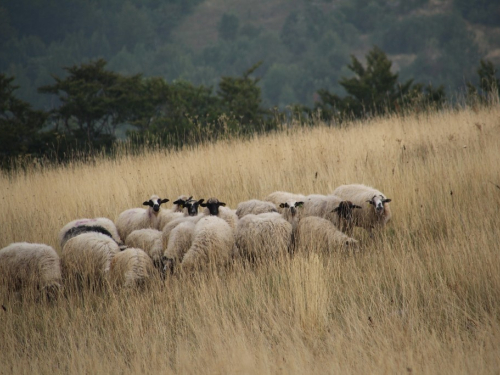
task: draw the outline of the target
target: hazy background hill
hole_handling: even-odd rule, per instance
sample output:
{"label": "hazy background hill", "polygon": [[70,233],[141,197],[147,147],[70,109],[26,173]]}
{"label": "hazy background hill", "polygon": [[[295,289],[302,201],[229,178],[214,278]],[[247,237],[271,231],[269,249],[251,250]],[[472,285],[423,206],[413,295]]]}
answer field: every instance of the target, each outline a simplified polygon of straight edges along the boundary
{"label": "hazy background hill", "polygon": [[0,6],[0,71],[16,77],[17,95],[37,107],[47,109],[53,106],[53,98],[36,92],[37,87],[53,83],[52,74],[64,76],[62,67],[94,60],[101,57],[109,61],[109,68],[123,74],[142,73],[146,76],[160,76],[170,81],[179,79],[216,88],[221,76],[239,75],[259,61],[264,62],[254,74],[260,77],[264,106],[284,106],[294,103],[312,105],[317,90],[324,88],[341,95],[345,93],[338,82],[341,77],[353,75],[347,68],[351,53],[361,59],[373,45],[380,46],[394,63],[393,69],[399,72],[401,80],[412,78],[425,84],[443,85],[450,94],[464,87],[466,81],[476,81],[476,71],[480,58],[490,59],[497,66],[500,62],[500,4],[493,0],[417,0],[407,1],[385,0],[318,0],[314,1],[296,0],[241,1],[221,0],[146,0],[64,1],[6,0]]}

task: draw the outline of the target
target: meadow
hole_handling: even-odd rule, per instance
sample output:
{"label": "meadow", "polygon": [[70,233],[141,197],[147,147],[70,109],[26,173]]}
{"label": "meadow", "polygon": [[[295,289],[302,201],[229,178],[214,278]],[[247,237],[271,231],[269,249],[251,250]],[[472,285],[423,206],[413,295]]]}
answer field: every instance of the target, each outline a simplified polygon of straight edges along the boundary
{"label": "meadow", "polygon": [[327,194],[343,183],[362,183],[376,187],[391,198],[392,219],[384,230],[371,238],[359,227],[353,236],[362,242],[360,251],[300,254],[284,261],[249,267],[238,264],[218,272],[174,276],[153,284],[149,289],[67,294],[53,303],[26,303],[0,294],[0,374],[108,373],[298,374],[390,374],[499,374],[500,359],[500,104],[484,108],[465,108],[377,118],[336,128],[321,124],[315,127],[285,126],[281,132],[244,139],[230,139],[174,151],[150,149],[136,155],[122,151],[112,158],[97,157],[57,167],[41,167],[34,164],[18,172],[1,174],[0,248],[17,241],[39,242],[53,246],[58,252],[57,233],[64,224],[76,218],[104,216],[113,219],[124,209],[140,206],[153,192],[172,201],[182,193],[206,199],[214,195],[234,209],[239,202],[281,190],[305,194]]}

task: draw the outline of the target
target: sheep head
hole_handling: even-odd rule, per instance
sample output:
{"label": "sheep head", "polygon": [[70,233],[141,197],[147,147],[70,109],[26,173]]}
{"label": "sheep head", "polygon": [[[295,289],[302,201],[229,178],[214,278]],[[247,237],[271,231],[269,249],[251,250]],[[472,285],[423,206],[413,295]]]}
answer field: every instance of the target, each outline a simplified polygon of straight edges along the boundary
{"label": "sheep head", "polygon": [[283,203],[280,204],[279,207],[285,209],[289,209],[289,211],[293,217],[296,215],[298,208],[302,207],[304,203],[303,201],[299,201],[299,202],[292,200],[288,200],[287,202]]}
{"label": "sheep head", "polygon": [[158,213],[160,209],[161,204],[165,203],[169,201],[169,199],[162,199],[155,195],[154,195],[147,201],[143,202],[143,205],[151,207],[155,213]]}
{"label": "sheep head", "polygon": [[343,219],[349,222],[352,221],[354,208],[355,209],[361,209],[361,207],[357,205],[355,205],[350,201],[341,201],[338,207],[337,207],[332,211],[337,213],[340,219]]}
{"label": "sheep head", "polygon": [[219,213],[219,207],[222,206],[226,206],[226,203],[222,202],[220,202],[217,198],[213,198],[213,197],[208,199],[206,203],[202,203],[201,206],[203,207],[207,207],[210,213],[210,215],[217,216]]}
{"label": "sheep head", "polygon": [[198,214],[199,206],[203,204],[201,203],[205,200],[203,199],[201,199],[197,201],[190,199],[186,201],[185,201],[183,205],[187,210],[189,216],[197,216]]}
{"label": "sheep head", "polygon": [[391,202],[391,199],[386,198],[382,195],[374,195],[371,200],[367,200],[368,203],[374,207],[376,214],[381,215],[383,214],[384,210],[384,205],[387,203]]}

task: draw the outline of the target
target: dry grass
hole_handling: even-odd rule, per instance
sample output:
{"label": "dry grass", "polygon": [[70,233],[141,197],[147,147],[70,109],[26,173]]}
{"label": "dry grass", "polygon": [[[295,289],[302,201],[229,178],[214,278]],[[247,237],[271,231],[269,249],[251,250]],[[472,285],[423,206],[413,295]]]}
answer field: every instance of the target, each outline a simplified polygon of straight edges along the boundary
{"label": "dry grass", "polygon": [[76,218],[102,216],[114,219],[121,210],[140,205],[152,192],[172,199],[183,193],[205,198],[217,196],[234,208],[239,201],[263,197],[277,189],[305,193],[328,193],[341,183],[359,182],[375,186],[392,199],[393,219],[384,233],[371,240],[359,229],[356,234],[364,243],[362,252],[353,256],[339,253],[302,256],[277,264],[271,263],[254,269],[240,266],[214,274],[172,278],[145,291],[71,295],[51,305],[22,303],[0,297],[5,310],[0,310],[0,373],[340,373],[345,374],[430,373],[435,374],[498,373],[500,338],[500,214],[500,146],[500,105],[485,109],[380,119],[342,129],[332,128],[296,129],[247,141],[226,141],[176,153],[150,152],[138,157],[125,156],[110,160],[96,159],[92,165],[75,162],[72,166],[0,177],[0,190],[2,197],[0,248],[14,241],[43,242],[56,247],[57,232],[65,223]]}

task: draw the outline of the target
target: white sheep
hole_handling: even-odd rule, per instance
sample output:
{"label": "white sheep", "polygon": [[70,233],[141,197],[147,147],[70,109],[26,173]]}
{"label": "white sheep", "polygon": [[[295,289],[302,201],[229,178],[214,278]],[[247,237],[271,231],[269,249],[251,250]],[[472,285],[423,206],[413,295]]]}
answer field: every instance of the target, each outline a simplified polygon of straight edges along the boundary
{"label": "white sheep", "polygon": [[169,237],[172,230],[178,225],[186,221],[189,221],[193,223],[197,223],[205,214],[198,215],[199,206],[205,199],[201,199],[197,201],[191,199],[184,202],[184,213],[179,217],[172,220],[166,224],[162,230],[162,238],[163,248],[166,248],[168,245]]}
{"label": "white sheep", "polygon": [[[173,273],[177,265],[180,264],[184,256],[191,246],[193,241],[195,227],[196,223],[190,219],[181,223],[171,230],[167,246],[164,252],[163,261],[164,271],[167,272]],[[203,216],[199,216],[200,220]]]}
{"label": "white sheep", "polygon": [[87,232],[74,237],[68,240],[62,250],[61,257],[61,269],[64,281],[71,285],[69,286],[98,288],[104,285],[110,268],[111,261],[115,255],[119,253],[120,249],[116,242],[106,235],[94,232]]}
{"label": "white sheep", "polygon": [[308,253],[312,251],[331,251],[335,249],[350,248],[356,248],[358,244],[358,241],[341,232],[332,222],[326,219],[315,216],[300,218],[294,233],[294,253]]}
{"label": "white sheep", "polygon": [[74,220],[68,223],[59,231],[58,238],[61,249],[62,249],[67,241],[71,238],[83,233],[90,232],[98,232],[107,235],[117,242],[120,247],[122,245],[122,241],[119,235],[116,227],[112,220],[104,217],[100,217],[92,219],[83,218]]}
{"label": "white sheep", "polygon": [[292,224],[286,220],[278,213],[265,213],[257,215],[249,214],[242,217],[238,223],[236,233],[236,244],[237,252],[236,257],[246,259],[252,261],[265,261],[272,258],[280,258],[286,255],[289,251],[292,239]]}
{"label": "white sheep", "polygon": [[353,224],[356,226],[362,227],[369,231],[372,235],[372,228],[383,226],[391,219],[392,214],[388,203],[391,202],[383,193],[376,189],[362,184],[351,184],[349,185],[342,185],[336,188],[333,193],[342,199],[350,201],[354,204],[360,206],[361,210],[354,210],[353,217]]}
{"label": "white sheep", "polygon": [[265,199],[265,201],[268,201],[273,203],[277,206],[278,212],[282,213],[282,207],[280,207],[281,204],[291,200],[298,202],[300,201],[304,201],[305,197],[304,195],[300,194],[296,194],[288,192],[281,191],[277,191],[268,195]]}
{"label": "white sheep", "polygon": [[156,195],[152,195],[149,200],[144,202],[143,205],[150,206],[146,209],[142,208],[134,208],[123,211],[118,217],[115,222],[120,237],[124,242],[127,237],[133,230],[150,228],[157,229],[159,228],[159,223],[158,216],[161,204],[168,202],[168,199],[161,199]]}
{"label": "white sheep", "polygon": [[167,224],[171,221],[177,218],[188,215],[188,207],[185,206],[185,203],[192,200],[192,195],[190,198],[186,195],[181,195],[174,201],[172,207],[169,209],[161,209],[158,215],[158,230],[162,230],[165,226]]}
{"label": "white sheep", "polygon": [[361,207],[349,201],[346,201],[336,195],[323,195],[315,194],[313,195],[308,195],[305,199],[301,213],[301,217],[316,216],[329,220],[338,228],[344,231],[351,227],[351,225],[353,218],[353,211],[362,208]]}
{"label": "white sheep", "polygon": [[140,229],[132,231],[126,238],[125,245],[132,248],[138,248],[143,250],[152,260],[154,265],[158,270],[162,270],[162,259],[164,248],[162,242],[162,232],[158,230],[149,228],[147,229]]}
{"label": "white sheep", "polygon": [[227,203],[220,202],[217,198],[213,197],[208,199],[205,203],[201,203],[201,206],[205,208],[203,214],[208,216],[209,215],[216,216],[222,219],[227,222],[233,231],[235,231],[238,220],[238,216],[236,215],[236,211],[225,207]]}
{"label": "white sheep", "polygon": [[151,258],[141,249],[130,247],[116,254],[111,261],[109,275],[111,284],[116,286],[129,287],[145,286],[154,276],[156,272]]}
{"label": "white sheep", "polygon": [[34,293],[38,296],[44,294],[49,297],[56,297],[61,288],[61,277],[60,258],[54,249],[49,245],[34,243],[21,242],[17,243],[13,243],[0,250],[0,284],[5,285],[7,289],[17,292],[22,291],[30,291]]}
{"label": "white sheep", "polygon": [[269,212],[278,212],[277,207],[273,202],[265,201],[254,199],[248,201],[240,202],[237,206],[236,210],[236,214],[239,219],[248,214],[254,214],[256,215]]}
{"label": "white sheep", "polygon": [[195,226],[193,237],[192,245],[183,257],[181,264],[183,270],[187,271],[199,269],[214,268],[224,265],[228,263],[233,252],[234,244],[235,243],[233,231],[227,222],[216,216],[211,215],[202,217]]}

